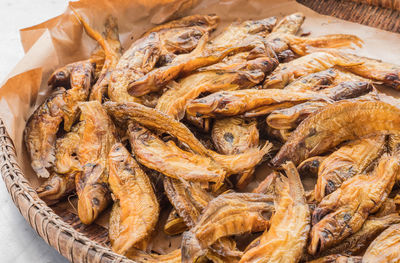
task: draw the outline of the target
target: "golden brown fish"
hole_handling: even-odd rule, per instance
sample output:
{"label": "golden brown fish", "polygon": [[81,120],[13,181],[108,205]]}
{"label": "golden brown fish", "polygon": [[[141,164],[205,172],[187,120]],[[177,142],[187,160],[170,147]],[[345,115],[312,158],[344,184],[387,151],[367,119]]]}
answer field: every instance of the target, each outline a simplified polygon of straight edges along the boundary
{"label": "golden brown fish", "polygon": [[210,32],[216,28],[219,20],[218,16],[194,15],[177,20],[172,21],[161,26],[154,28],[148,32],[141,38],[135,41],[123,54],[115,68],[111,74],[111,81],[108,90],[108,96],[112,101],[121,102],[128,102],[137,101],[139,100],[129,95],[127,91],[128,86],[149,72],[155,67],[156,63],[163,59],[167,59],[175,54],[186,53],[192,51],[197,45],[200,39],[206,32]]}
{"label": "golden brown fish", "polygon": [[130,120],[137,122],[146,127],[159,130],[168,133],[186,145],[195,152],[205,157],[210,157],[231,174],[235,174],[243,172],[252,168],[259,164],[263,157],[268,153],[272,146],[268,141],[264,145],[261,149],[255,148],[250,149],[244,153],[231,155],[222,155],[207,149],[190,131],[185,125],[169,116],[158,111],[134,102],[124,103],[107,102],[103,104],[110,115],[111,114],[118,122],[126,122]]}
{"label": "golden brown fish", "polygon": [[[276,36],[280,34],[292,34],[292,35],[296,34],[299,30],[304,21],[305,17],[302,13],[295,13],[284,17],[273,29],[271,33]],[[279,62],[283,63],[288,62],[294,59],[295,57],[294,53],[290,50],[287,44],[278,37],[272,38],[267,36],[268,42],[272,49],[273,48],[279,60]]]}
{"label": "golden brown fish", "polygon": [[48,178],[50,174],[47,169],[53,166],[55,161],[55,149],[56,135],[64,114],[62,110],[65,105],[64,97],[65,95],[65,89],[60,89],[47,98],[35,111],[28,120],[24,132],[24,140],[31,159],[31,165],[33,169],[39,177]]}
{"label": "golden brown fish", "polygon": [[37,190],[39,197],[48,203],[48,204],[56,202],[70,193],[75,189],[75,177],[78,172],[82,171],[82,168],[78,159],[77,158],[77,153],[80,140],[79,129],[83,126],[79,124],[72,128],[72,131],[68,133],[63,137],[57,139],[55,148],[56,150],[55,157],[55,161],[53,169],[54,171],[51,175]]}
{"label": "golden brown fish", "polygon": [[368,263],[379,262],[395,263],[400,261],[400,224],[396,224],[391,226],[380,234],[370,245],[366,251],[363,257],[362,262]]}
{"label": "golden brown fish", "polygon": [[279,262],[284,258],[286,262],[298,262],[301,258],[307,242],[307,237],[310,227],[310,211],[304,197],[304,189],[298,173],[293,163],[288,163],[283,166],[288,178],[282,176],[276,180],[276,186],[278,198],[275,209],[275,212],[271,218],[271,223],[270,228],[263,233],[257,246],[250,249],[243,255],[240,262]]}
{"label": "golden brown fish", "polygon": [[203,144],[197,139],[185,125],[171,117],[159,111],[134,102],[123,103],[107,102],[103,104],[108,113],[119,123],[126,123],[130,120],[139,123],[145,127],[158,130],[169,134],[186,144],[190,149],[199,154],[206,156],[210,156],[209,150],[205,148]]}
{"label": "golden brown fish", "polygon": [[176,179],[165,177],[164,180],[164,186],[165,192],[170,202],[175,208],[177,212],[182,219],[189,228],[193,228],[196,224],[201,213],[208,204],[213,198],[211,194],[202,189],[198,184],[189,182],[184,183]]}
{"label": "golden brown fish", "polygon": [[77,156],[80,140],[80,136],[79,134],[83,128],[82,123],[79,123],[73,127],[71,131],[56,141],[56,149],[55,158],[56,158],[54,166],[54,171],[61,174],[66,174],[75,171],[82,171],[82,168],[78,159]]}
{"label": "golden brown fish", "polygon": [[340,73],[335,69],[331,68],[329,69],[306,75],[295,80],[288,85],[284,87],[285,90],[301,92],[314,91],[318,91],[325,88],[330,86],[337,78]]}
{"label": "golden brown fish", "polygon": [[340,253],[350,255],[358,255],[364,251],[368,246],[379,234],[392,225],[400,223],[400,216],[395,213],[380,217],[369,217],[364,223],[361,229],[347,238],[345,239],[336,246],[324,251],[322,255],[326,255]]}
{"label": "golden brown fish", "polygon": [[235,53],[254,50],[257,55],[262,56],[270,55],[270,51],[263,37],[266,33],[270,32],[276,22],[276,18],[265,18],[267,19],[252,21],[246,21],[240,24],[233,24],[226,29],[218,36],[211,41],[207,43],[207,35],[203,36],[201,41],[191,53],[177,56],[167,65],[153,70],[134,82],[130,83],[128,91],[132,96],[142,96],[150,92],[158,91],[170,81],[181,75],[187,74],[199,68],[214,64],[219,62],[227,56]]}
{"label": "golden brown fish", "polygon": [[307,262],[310,263],[361,263],[362,261],[362,257],[358,256],[347,256],[339,254],[333,254],[335,255],[331,255],[320,258],[315,260],[309,261]]}
{"label": "golden brown fish", "polygon": [[286,33],[291,34],[296,34],[299,30],[305,19],[304,13],[298,12],[290,15],[286,16],[280,21],[277,24],[273,29],[272,32]]}
{"label": "golden brown fish", "polygon": [[372,91],[373,87],[373,85],[368,81],[346,81],[338,84],[330,88],[328,88],[322,91],[322,93],[326,94],[329,98],[335,101],[339,101],[339,100],[356,98],[366,94],[371,91]]}
{"label": "golden brown fish", "polygon": [[310,101],[308,102],[302,103],[291,107],[277,110],[271,112],[266,119],[267,125],[275,129],[286,130],[295,129],[302,121],[315,112],[323,107],[328,105],[329,103],[325,101]]}
{"label": "golden brown fish", "polygon": [[97,41],[99,46],[91,56],[91,61],[97,64],[95,71],[96,82],[91,89],[89,99],[92,100],[97,100],[102,103],[102,96],[106,93],[110,78],[111,71],[114,69],[118,61],[121,56],[122,50],[121,44],[119,40],[118,23],[116,18],[111,15],[107,17],[104,25],[105,29],[102,35],[90,26],[84,19],[75,9],[71,7],[74,14],[82,24],[87,34],[93,39]]}
{"label": "golden brown fish", "polygon": [[[211,132],[211,136],[214,144],[218,152],[224,154],[231,155],[245,152],[250,149],[259,146],[259,133],[257,127],[257,122],[254,120],[245,120],[241,118],[231,117],[232,118],[219,119],[215,121]],[[239,176],[239,179],[236,185],[239,188],[243,188],[248,182],[254,172],[254,168],[250,170],[245,172]]]}
{"label": "golden brown fish", "polygon": [[108,86],[110,82],[111,73],[115,68],[122,53],[122,49],[119,37],[118,22],[116,18],[112,16],[106,17],[105,28],[105,32],[101,35],[90,27],[82,18],[82,20],[84,27],[87,33],[100,44],[104,50],[105,58],[103,65],[99,74],[96,82],[93,86],[90,93],[89,100],[97,100],[102,103],[103,96],[107,93]]}
{"label": "golden brown fish", "polygon": [[[218,92],[205,97],[193,100],[187,107],[187,113],[190,115],[205,118],[219,116],[233,116],[243,114],[247,117],[246,112],[252,112],[251,117],[261,115],[267,114],[279,107],[288,107],[307,101],[324,99],[324,96],[309,92],[310,93],[294,92],[277,89],[260,90],[256,89],[245,89],[243,90]],[[270,110],[265,110],[265,107],[270,107]]]}
{"label": "golden brown fish", "polygon": [[316,49],[323,51],[324,49],[351,48],[355,46],[360,47],[362,46],[363,41],[356,36],[352,35],[344,34],[336,34],[326,35],[314,37],[302,37],[296,36],[292,34],[284,33],[273,32],[265,38],[272,48],[278,55],[290,49],[293,52],[297,55],[302,56],[312,52]]}
{"label": "golden brown fish", "polygon": [[157,104],[156,109],[168,115],[172,116],[176,119],[180,120],[184,117],[187,104],[192,100],[197,98],[201,93],[212,93],[224,90],[235,90],[245,88],[251,88],[264,79],[264,73],[257,71],[238,71],[234,72],[218,71],[206,71],[193,74],[187,77],[182,79],[166,92],[162,95]]}
{"label": "golden brown fish", "polygon": [[344,57],[361,62],[357,65],[349,66],[351,67],[346,67],[346,70],[363,77],[377,81],[380,81],[387,85],[396,89],[400,89],[400,66],[396,65],[369,58],[359,56],[342,52],[340,54]]}
{"label": "golden brown fish", "polygon": [[[323,107],[327,106],[330,103],[326,101],[312,101],[296,105],[289,108],[281,109],[273,111],[266,119],[268,125],[273,128],[278,129],[293,129],[297,127],[302,121],[310,115],[316,112]],[[363,95],[371,91],[373,86],[368,82],[350,81],[346,81],[332,87],[328,87],[320,91],[320,93],[324,94],[330,99],[336,101],[355,98],[358,99]]]}
{"label": "golden brown fish", "polygon": [[[184,183],[172,178],[165,177],[164,182],[164,188],[167,196],[181,217],[180,218],[185,222],[189,229],[195,227],[196,224],[201,214],[208,204],[213,198],[211,194],[202,189],[200,185],[196,183]],[[227,237],[224,237],[219,239],[217,243],[211,245],[210,250],[207,252],[206,257],[214,261],[223,262],[229,258],[230,262],[237,261],[242,254],[236,247],[236,242]]]}
{"label": "golden brown fish", "polygon": [[230,174],[237,174],[245,172],[251,170],[261,163],[264,157],[269,153],[273,146],[274,145],[267,140],[264,145],[260,148],[256,147],[250,148],[242,153],[227,155],[219,154],[210,150],[211,155],[213,159],[225,169]]}
{"label": "golden brown fish", "polygon": [[273,211],[272,197],[266,195],[253,193],[229,193],[223,194],[214,199],[210,202],[201,216],[195,227],[183,234],[182,247],[182,262],[193,262],[201,256],[205,255],[208,247],[216,242],[219,238],[227,236],[249,232],[264,231],[268,226],[268,219],[263,217],[260,213]]}
{"label": "golden brown fish", "polygon": [[50,176],[40,187],[36,189],[39,197],[49,205],[58,202],[62,198],[73,192],[75,189],[75,177],[78,172],[77,171],[64,174],[60,174],[53,172]]}
{"label": "golden brown fish", "polygon": [[314,37],[299,37],[289,34],[281,34],[282,39],[288,43],[290,49],[295,53],[302,56],[312,51],[312,48],[323,49],[354,48],[354,46],[358,47],[362,47],[363,43],[361,39],[354,35],[344,34],[333,34],[325,35]]}
{"label": "golden brown fish", "polygon": [[220,119],[215,121],[211,132],[211,136],[214,144],[218,152],[225,154],[235,154],[244,152],[250,148],[255,147],[259,145],[259,133],[257,127],[257,123],[255,120],[249,119],[246,120],[241,118],[233,117],[228,118]]}
{"label": "golden brown fish", "polygon": [[51,76],[48,82],[49,86],[56,87],[63,87],[67,88],[64,97],[64,101],[65,103],[61,109],[63,113],[64,127],[64,131],[69,131],[74,123],[77,119],[79,114],[78,107],[78,103],[87,99],[89,95],[90,89],[93,80],[94,68],[94,64],[90,59],[85,61],[81,61],[69,64],[61,68],[56,70]]}
{"label": "golden brown fish", "polygon": [[225,57],[221,62],[205,67],[200,68],[197,70],[198,72],[207,71],[217,71],[221,70],[226,71],[236,71],[240,70],[251,71],[261,71],[268,75],[272,71],[277,67],[279,63],[277,59],[273,57],[262,55],[255,55],[248,51],[246,52],[242,52],[229,56]]}
{"label": "golden brown fish", "polygon": [[291,135],[289,139],[282,147],[278,153],[271,162],[276,167],[285,162],[291,160],[297,164],[310,157],[323,153],[344,141],[348,140],[357,139],[372,134],[386,134],[391,133],[398,134],[400,131],[400,109],[386,103],[377,101],[345,101],[332,104],[303,121]]}
{"label": "golden brown fish", "polygon": [[342,66],[346,68],[352,66],[360,64],[362,62],[352,60],[352,59],[344,57],[332,52],[315,52],[299,58],[284,64],[280,64],[271,75],[268,76],[263,85],[263,88],[281,89],[298,78],[316,72],[325,70],[337,65]]}
{"label": "golden brown fish", "polygon": [[150,180],[123,145],[117,142],[111,149],[108,156],[109,176],[108,181],[112,192],[120,207],[119,226],[120,231],[117,236],[110,238],[113,251],[120,254],[124,254],[132,247],[136,247],[138,243],[148,238],[155,227],[157,222],[160,208],[152,187]]}
{"label": "golden brown fish", "polygon": [[386,140],[384,135],[378,135],[353,141],[341,147],[326,158],[319,167],[317,183],[315,187],[315,199],[320,202],[323,198],[333,192],[342,185],[342,183],[357,174],[364,173],[371,165],[385,150],[385,142]]}
{"label": "golden brown fish", "polygon": [[164,142],[146,129],[136,124],[130,124],[128,130],[130,143],[136,158],[140,163],[165,175],[173,178],[182,179],[190,181],[203,182],[211,182],[220,183],[224,180],[227,173],[221,166],[210,158],[182,150],[172,141]]}
{"label": "golden brown fish", "polygon": [[379,162],[372,174],[359,174],[347,180],[334,192],[324,198],[313,212],[312,220],[313,226],[310,235],[310,244],[307,251],[312,255],[315,255],[331,247],[337,245],[349,236],[361,229],[362,225],[370,214],[376,212],[388,196],[391,191],[400,168],[399,157],[384,155]]}
{"label": "golden brown fish", "polygon": [[79,108],[81,112],[80,119],[82,127],[79,132],[80,138],[78,153],[78,158],[83,169],[82,173],[78,173],[75,179],[78,198],[78,214],[81,221],[85,224],[90,224],[96,219],[100,212],[106,208],[110,200],[110,195],[108,187],[108,178],[109,172],[107,160],[108,155],[111,148],[116,142],[117,133],[113,123],[102,106],[98,101],[84,102],[79,104]]}

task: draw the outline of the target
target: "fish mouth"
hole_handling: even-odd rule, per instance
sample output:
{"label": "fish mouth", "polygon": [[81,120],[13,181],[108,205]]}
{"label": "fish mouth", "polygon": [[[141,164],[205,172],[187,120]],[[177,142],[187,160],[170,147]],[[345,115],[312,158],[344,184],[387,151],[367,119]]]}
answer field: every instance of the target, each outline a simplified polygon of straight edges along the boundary
{"label": "fish mouth", "polygon": [[49,196],[55,195],[59,193],[61,188],[61,178],[54,177],[46,181],[48,182],[42,186],[41,186],[36,190],[38,194],[39,197],[43,199],[43,198],[46,199],[46,197],[51,197]]}
{"label": "fish mouth", "polygon": [[103,188],[100,184],[97,186],[95,185],[91,187],[87,187],[79,197],[78,204],[78,215],[83,224],[91,224],[98,216],[107,206],[110,201],[108,190]]}
{"label": "fish mouth", "polygon": [[215,111],[218,107],[219,104],[217,100],[208,101],[204,99],[199,99],[195,100],[187,106],[187,113],[192,116],[199,117],[207,116],[211,113]]}

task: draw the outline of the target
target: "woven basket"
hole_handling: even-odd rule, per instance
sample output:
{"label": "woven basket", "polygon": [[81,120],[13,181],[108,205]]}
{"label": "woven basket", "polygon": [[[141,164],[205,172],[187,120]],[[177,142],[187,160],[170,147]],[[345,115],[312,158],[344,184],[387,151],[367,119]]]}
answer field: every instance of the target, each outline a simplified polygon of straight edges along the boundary
{"label": "woven basket", "polygon": [[[110,262],[134,262],[130,260],[111,251],[111,250],[88,238],[68,224],[41,200],[25,178],[17,162],[16,153],[13,142],[8,135],[4,123],[0,119],[0,160],[1,174],[8,190],[15,204],[21,213],[40,236],[50,245],[71,262],[109,263]],[[400,12],[392,10],[365,4],[347,1],[329,0],[296,0],[299,2],[322,14],[335,16],[344,19],[395,32],[400,32]],[[375,3],[381,1],[371,1]],[[388,2],[384,0],[381,2]]]}

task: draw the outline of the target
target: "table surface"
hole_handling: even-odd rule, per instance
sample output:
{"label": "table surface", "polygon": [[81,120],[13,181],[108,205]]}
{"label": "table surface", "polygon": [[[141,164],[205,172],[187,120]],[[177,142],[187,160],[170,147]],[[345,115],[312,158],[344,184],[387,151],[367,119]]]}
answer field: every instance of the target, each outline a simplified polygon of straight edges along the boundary
{"label": "table surface", "polygon": [[[0,180],[0,248],[1,262],[7,262],[23,263],[30,262],[53,263],[64,263],[69,262],[45,242],[30,226],[22,216],[14,204],[2,180]],[[0,23],[1,27],[0,50],[0,82],[2,82],[15,65],[24,55],[23,49],[20,43],[19,33],[18,29],[40,23],[63,12],[68,4],[67,0],[42,0],[38,1],[24,0],[12,1],[14,0],[0,0]]]}

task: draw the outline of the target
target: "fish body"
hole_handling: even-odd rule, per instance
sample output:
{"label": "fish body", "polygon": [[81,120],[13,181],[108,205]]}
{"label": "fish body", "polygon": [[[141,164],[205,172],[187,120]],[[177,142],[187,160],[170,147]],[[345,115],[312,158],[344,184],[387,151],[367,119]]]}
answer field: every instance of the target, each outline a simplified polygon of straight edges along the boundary
{"label": "fish body", "polygon": [[[108,158],[109,174],[108,181],[112,192],[119,205],[119,231],[109,233],[117,235],[110,237],[112,247],[115,252],[121,254],[125,254],[131,247],[135,247],[141,242],[148,238],[155,227],[157,222],[160,208],[149,178],[143,171],[123,145],[120,143],[116,143],[112,147],[109,153]],[[111,219],[110,224],[114,223]]]}

